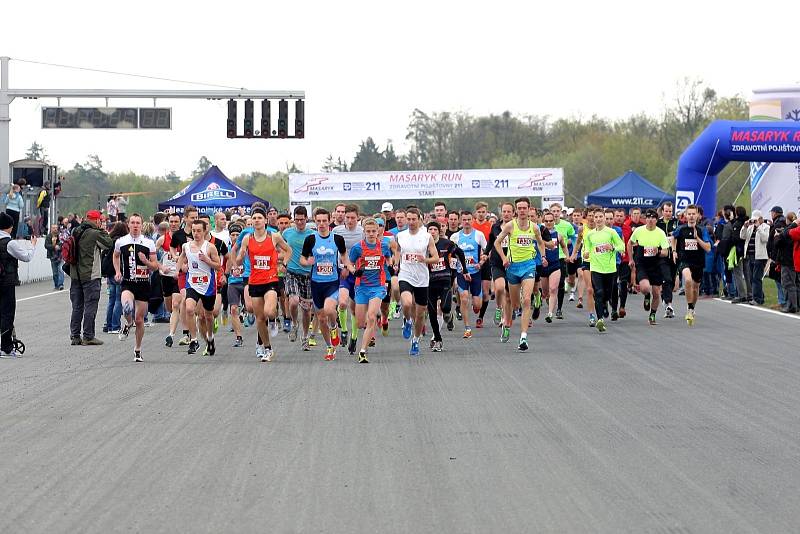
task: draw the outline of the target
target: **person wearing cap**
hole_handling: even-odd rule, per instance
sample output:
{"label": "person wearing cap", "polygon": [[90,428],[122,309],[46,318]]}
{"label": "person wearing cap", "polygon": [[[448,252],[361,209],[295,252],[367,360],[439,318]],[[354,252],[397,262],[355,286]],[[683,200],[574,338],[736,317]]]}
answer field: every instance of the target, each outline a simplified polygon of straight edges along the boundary
{"label": "person wearing cap", "polygon": [[13,343],[16,302],[15,289],[19,282],[18,271],[18,261],[30,262],[34,254],[36,242],[36,236],[32,237],[30,241],[31,245],[27,245],[24,241],[14,240],[11,233],[14,225],[14,219],[6,213],[0,213],[0,358],[11,358],[21,356],[15,352]]}
{"label": "person wearing cap", "polygon": [[768,256],[767,251],[767,244],[769,237],[769,224],[765,223],[761,210],[754,210],[740,231],[740,237],[744,243],[743,259],[749,264],[750,281],[752,289],[752,300],[750,304],[764,305],[764,297],[762,280]]}
{"label": "person wearing cap", "polygon": [[767,250],[768,256],[772,261],[769,271],[769,277],[775,282],[777,291],[777,300],[782,310],[785,310],[788,306],[787,292],[786,292],[781,279],[781,266],[780,249],[776,247],[776,238],[783,230],[787,225],[786,219],[783,214],[783,210],[781,206],[775,206],[771,207],[770,214],[771,219],[770,224],[769,236],[767,244]]}
{"label": "person wearing cap", "polygon": [[393,215],[394,208],[392,202],[384,202],[381,207],[381,211],[385,222],[385,231],[391,230],[391,229],[396,227],[396,222],[394,219],[394,213]]}
{"label": "person wearing cap", "polygon": [[71,232],[75,240],[77,261],[75,265],[69,265],[69,274],[71,279],[70,296],[72,307],[70,326],[71,345],[100,345],[104,343],[95,337],[95,322],[101,289],[101,252],[108,249],[112,246],[112,239],[106,231],[98,226],[101,216],[101,212],[97,210],[90,210],[81,224]]}

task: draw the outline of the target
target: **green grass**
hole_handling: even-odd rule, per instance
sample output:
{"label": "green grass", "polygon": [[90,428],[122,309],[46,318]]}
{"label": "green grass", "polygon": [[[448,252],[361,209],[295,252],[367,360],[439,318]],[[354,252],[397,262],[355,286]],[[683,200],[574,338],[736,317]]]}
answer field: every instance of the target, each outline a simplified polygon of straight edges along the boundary
{"label": "green grass", "polygon": [[770,308],[778,305],[777,294],[777,289],[774,280],[766,278],[763,281],[763,289],[765,297],[764,307]]}

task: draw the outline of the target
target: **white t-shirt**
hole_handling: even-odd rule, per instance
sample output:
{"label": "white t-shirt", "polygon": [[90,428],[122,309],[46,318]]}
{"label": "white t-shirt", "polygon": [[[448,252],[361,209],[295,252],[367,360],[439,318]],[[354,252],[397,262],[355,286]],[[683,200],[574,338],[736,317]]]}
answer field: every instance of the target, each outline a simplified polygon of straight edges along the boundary
{"label": "white t-shirt", "polygon": [[422,229],[418,229],[416,234],[411,235],[410,230],[405,230],[397,234],[396,239],[399,245],[400,263],[400,271],[398,275],[398,280],[407,282],[413,286],[418,287],[427,287],[429,284],[429,269],[425,261],[428,256],[428,246],[431,238],[429,234]]}

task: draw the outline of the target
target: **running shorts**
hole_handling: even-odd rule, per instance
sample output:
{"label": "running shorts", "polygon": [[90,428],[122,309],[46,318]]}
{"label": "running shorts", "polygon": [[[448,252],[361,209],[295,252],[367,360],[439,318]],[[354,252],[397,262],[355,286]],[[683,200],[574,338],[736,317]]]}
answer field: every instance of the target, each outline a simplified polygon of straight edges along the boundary
{"label": "running shorts", "polygon": [[481,275],[482,271],[472,274],[471,274],[471,281],[467,282],[463,274],[459,273],[456,279],[458,287],[461,292],[469,291],[472,297],[482,297],[482,277]]}
{"label": "running shorts", "polygon": [[346,288],[348,291],[351,298],[354,295],[355,287],[355,276],[349,272],[345,278],[340,278],[339,288]]}
{"label": "running shorts", "polygon": [[580,268],[584,270],[589,271],[591,270],[590,262],[585,260],[583,260],[581,264]]}
{"label": "running shorts", "polygon": [[325,300],[329,298],[338,301],[339,281],[335,280],[328,282],[317,282],[311,279],[310,286],[314,307],[319,310],[323,309],[324,307]]}
{"label": "running shorts", "polygon": [[561,266],[560,263],[549,263],[547,267],[545,267],[542,265],[537,265],[537,278],[548,277],[553,273],[561,270]]}
{"label": "running shorts", "polygon": [[288,296],[298,296],[301,300],[310,301],[311,297],[310,276],[305,274],[300,274],[291,272],[287,272],[284,278],[285,289]]}
{"label": "running shorts", "polygon": [[481,280],[491,280],[492,271],[492,267],[489,261],[485,261],[481,268],[480,272]]}
{"label": "running shorts", "polygon": [[236,283],[232,284],[227,284],[227,290],[228,306],[241,306],[244,301],[244,287],[245,287],[243,283]]}
{"label": "running shorts", "polygon": [[251,298],[263,298],[267,292],[273,291],[279,296],[281,295],[280,290],[283,285],[281,281],[276,281],[265,284],[249,285],[249,294]]}
{"label": "running shorts", "polygon": [[202,303],[202,307],[207,311],[213,311],[215,304],[216,299],[216,295],[201,295],[194,289],[190,287],[186,287],[186,300],[191,299],[198,303]]}
{"label": "running shorts", "polygon": [[690,269],[691,276],[692,280],[696,283],[702,282],[704,266],[693,265],[686,263],[681,263],[678,271],[682,273],[684,269]]}
{"label": "running shorts", "polygon": [[121,283],[121,291],[128,291],[132,293],[135,301],[149,302],[151,293],[151,286],[149,281],[144,281],[136,282],[123,280]]}
{"label": "running shorts", "polygon": [[355,287],[355,293],[354,300],[357,305],[364,305],[369,304],[369,301],[373,299],[378,299],[383,300],[387,293],[385,286],[368,286],[360,285]]}
{"label": "running shorts", "polygon": [[502,265],[498,266],[493,264],[491,267],[491,279],[494,280],[501,278],[506,279],[506,269]]}
{"label": "running shorts", "polygon": [[409,282],[401,280],[399,283],[400,293],[411,292],[413,296],[415,304],[421,306],[427,306],[428,300],[428,287],[418,287],[412,286]]}
{"label": "running shorts", "polygon": [[639,283],[643,280],[647,279],[652,286],[659,286],[664,283],[665,275],[668,275],[669,266],[662,264],[649,267],[641,265],[637,265],[636,270],[636,282]]}
{"label": "running shorts", "polygon": [[161,275],[161,283],[162,293],[165,298],[169,298],[174,294],[179,293],[178,283],[177,278]]}
{"label": "running shorts", "polygon": [[521,284],[523,280],[537,280],[536,265],[535,260],[528,260],[526,261],[517,263],[511,262],[506,270],[506,279],[509,285],[517,285]]}
{"label": "running shorts", "polygon": [[391,300],[391,281],[387,279],[386,294],[383,299],[382,302],[388,304],[390,304]]}

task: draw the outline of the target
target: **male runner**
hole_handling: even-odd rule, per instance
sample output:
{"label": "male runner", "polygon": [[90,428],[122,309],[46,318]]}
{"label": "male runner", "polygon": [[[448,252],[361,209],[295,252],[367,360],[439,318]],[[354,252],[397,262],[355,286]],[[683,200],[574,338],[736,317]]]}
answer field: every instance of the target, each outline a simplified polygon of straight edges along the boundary
{"label": "male runner", "polygon": [[693,326],[695,319],[695,307],[699,294],[700,283],[702,282],[706,253],[711,250],[710,238],[706,234],[706,230],[698,225],[699,212],[697,205],[691,204],[686,207],[685,213],[687,220],[687,224],[679,227],[673,234],[671,240],[673,248],[677,253],[679,269],[683,277],[688,310],[685,319],[689,326]]}
{"label": "male runner", "polygon": [[448,239],[454,234],[460,230],[460,215],[458,211],[452,210],[447,213],[447,224],[443,233],[446,238]]}
{"label": "male runner", "polygon": [[543,215],[544,228],[541,233],[543,241],[551,246],[546,246],[545,255],[547,266],[539,266],[539,274],[544,293],[548,298],[548,312],[545,318],[546,323],[552,323],[555,310],[557,318],[561,310],[556,307],[558,303],[558,297],[561,296],[563,302],[563,286],[560,282],[563,275],[566,271],[565,264],[560,257],[563,253],[566,257],[566,236],[561,234],[556,228],[555,223],[554,208],[549,211],[545,211]]}
{"label": "male runner", "polygon": [[353,273],[355,269],[346,253],[344,237],[330,233],[330,215],[327,210],[320,208],[315,211],[315,223],[318,230],[304,240],[300,261],[301,266],[311,267],[311,293],[321,333],[326,344],[326,353],[324,360],[332,362],[335,358],[335,348],[339,343],[339,336],[336,324],[340,274],[338,267],[340,262],[345,265],[348,274]]}
{"label": "male runner", "polygon": [[658,215],[655,209],[648,209],[645,214],[645,225],[634,229],[627,245],[627,254],[629,258],[629,265],[633,272],[640,290],[644,295],[644,309],[649,312],[648,320],[650,325],[656,325],[656,314],[660,301],[662,285],[665,277],[669,276],[669,267],[665,261],[669,252],[669,242],[666,235],[657,225]]}
{"label": "male runner", "polygon": [[[356,326],[354,294],[355,278],[352,274],[348,274],[340,280],[338,312],[339,323],[341,330],[341,344],[348,344],[349,330],[353,330],[348,347],[350,354],[355,352],[358,334]],[[345,206],[344,224],[333,228],[332,233],[336,235],[340,235],[344,238],[347,256],[354,245],[363,239],[364,233],[362,226],[358,223],[359,215],[358,207],[352,204]],[[348,329],[347,316],[348,309],[350,311],[352,320],[350,329]]]}
{"label": "male runner", "polygon": [[[491,264],[487,261],[482,261],[480,273],[482,286],[482,301],[478,318],[476,321],[476,328],[482,328],[485,314],[488,307],[492,289],[491,272]],[[488,258],[488,242],[493,223],[487,218],[488,212],[488,204],[481,201],[475,204],[475,211],[471,227],[480,233],[482,233],[487,244],[483,252]]]}
{"label": "male runner", "polygon": [[206,232],[205,239],[217,249],[218,256],[221,262],[221,268],[215,270],[217,295],[215,297],[215,305],[212,314],[213,331],[216,335],[219,325],[219,317],[223,307],[223,301],[227,300],[226,289],[227,280],[225,275],[226,267],[226,259],[228,256],[229,248],[223,240],[214,236],[211,230],[211,219],[208,213],[199,214],[199,219],[206,221]]}
{"label": "male runner", "polygon": [[443,340],[441,336],[438,309],[440,305],[442,314],[449,326],[452,322],[452,296],[451,292],[453,281],[452,273],[457,265],[455,261],[460,262],[462,272],[467,273],[469,268],[463,250],[455,242],[441,237],[441,227],[438,222],[433,221],[427,224],[428,232],[431,236],[437,249],[439,256],[438,262],[429,266],[430,271],[428,301],[428,314],[433,334],[431,342],[431,351],[436,352],[443,352]]}
{"label": "male runner", "polygon": [[156,258],[156,247],[154,242],[149,238],[142,235],[142,216],[134,212],[128,218],[129,233],[116,241],[112,259],[114,267],[116,282],[121,283],[121,297],[123,314],[126,318],[126,322],[119,334],[119,339],[124,340],[128,335],[131,327],[135,322],[136,328],[134,354],[134,362],[142,362],[141,349],[142,340],[144,335],[144,319],[147,312],[151,290],[150,277],[150,271],[160,268]]}
{"label": "male runner", "polygon": [[617,275],[617,254],[622,252],[624,248],[624,243],[616,231],[606,226],[606,214],[602,208],[597,208],[593,213],[595,228],[585,236],[586,244],[585,248],[590,263],[591,281],[594,292],[595,309],[598,317],[596,325],[598,331],[602,333],[606,330],[605,319],[607,312],[607,306],[611,300],[614,279]]}
{"label": "male runner", "polygon": [[447,208],[445,202],[441,201],[436,201],[434,204],[434,210],[435,220],[441,225],[447,224]]}
{"label": "male runner", "polygon": [[[496,302],[496,307],[494,319],[495,326],[502,327],[501,342],[507,343],[511,332],[506,325],[511,323],[513,312],[509,299],[509,295],[507,290],[506,273],[502,260],[495,247],[496,238],[502,232],[503,226],[511,221],[514,215],[514,205],[507,202],[500,206],[501,220],[497,221],[492,227],[487,243],[489,254],[488,262],[491,267],[491,278],[493,283]],[[501,244],[503,252],[508,255],[508,236]]]}
{"label": "male runner", "polygon": [[[591,279],[591,273],[590,256],[587,249],[586,236],[595,229],[594,216],[595,209],[603,209],[596,206],[591,206],[584,210],[585,220],[580,234],[576,243],[576,249],[580,250],[582,261],[581,268],[579,272],[582,282],[587,294],[586,307],[588,311],[590,327],[595,327],[597,322],[596,312],[594,302],[594,291]],[[581,296],[579,296],[577,308],[582,308]]]}
{"label": "male runner", "polygon": [[626,246],[626,251],[619,266],[619,315],[622,319],[626,314],[625,308],[630,287],[636,283],[631,268],[629,267],[631,259],[628,254],[627,245],[634,230],[645,223],[641,220],[641,209],[637,207],[631,208],[629,216],[625,218],[625,210],[621,208],[615,209],[615,225],[622,228],[623,240]]}
{"label": "male runner", "polygon": [[[362,222],[365,238],[350,249],[349,258],[356,268],[354,272],[355,280],[355,314],[359,330],[363,330],[362,336],[361,347],[358,357],[358,363],[368,363],[367,351],[370,343],[376,334],[377,318],[379,314],[382,301],[386,294],[386,276],[384,267],[387,259],[392,259],[392,252],[387,242],[383,240],[383,236],[378,236],[379,227],[374,218],[367,218]],[[352,340],[356,339],[355,331]]]}
{"label": "male runner", "polygon": [[[292,325],[289,312],[288,297],[286,291],[285,280],[286,272],[282,271],[279,274],[279,289],[278,300],[283,320],[283,332],[288,334],[291,330]],[[277,231],[283,236],[285,232],[291,225],[291,218],[289,214],[285,213],[280,213],[277,219]],[[272,321],[273,335],[277,335],[279,326],[279,320]]]}
{"label": "male runner", "polygon": [[156,248],[163,250],[160,269],[162,292],[166,309],[170,314],[170,326],[169,333],[165,341],[167,347],[172,346],[174,333],[180,319],[180,308],[182,300],[178,284],[177,256],[171,250],[171,240],[174,233],[180,230],[181,217],[175,213],[170,213],[167,218],[169,226],[168,231],[156,241]]}
{"label": "male runner", "polygon": [[[240,312],[244,303],[244,288],[243,267],[237,264],[233,250],[231,250],[228,255],[227,268],[229,276],[227,286],[227,299],[230,310],[231,321],[235,338],[232,347],[243,347],[242,327],[242,323],[240,319]],[[237,223],[233,223],[228,227],[230,238],[234,244],[242,230],[242,226]]]}
{"label": "male runner", "polygon": [[449,238],[463,251],[467,261],[467,270],[459,273],[456,278],[459,291],[463,319],[465,328],[463,338],[467,339],[472,337],[472,331],[470,324],[469,310],[470,306],[470,296],[472,301],[471,306],[475,314],[479,313],[482,305],[482,267],[486,258],[485,251],[487,247],[487,241],[483,233],[472,228],[473,217],[471,212],[464,210],[461,215],[462,229]]}
{"label": "male runner", "polygon": [[[254,232],[243,239],[240,251],[237,256],[237,264],[241,262],[245,256],[249,257],[251,270],[248,281],[249,293],[256,318],[256,324],[262,343],[257,345],[256,356],[260,356],[262,362],[272,362],[275,355],[272,349],[267,321],[274,321],[277,316],[279,283],[278,272],[285,270],[288,259],[292,255],[292,251],[279,232],[269,232],[266,227],[266,214],[261,207],[252,210]],[[278,255],[283,252],[283,259]]]}
{"label": "male runner", "polygon": [[[555,313],[556,319],[563,319],[563,312],[562,310],[565,293],[565,285],[567,280],[569,264],[574,264],[575,261],[569,253],[568,248],[557,247],[558,253],[558,259],[560,275],[557,290],[557,307]],[[568,243],[574,239],[576,234],[575,229],[572,223],[562,218],[563,206],[559,203],[550,204],[549,210],[554,220],[554,228],[559,235],[562,243]]]}
{"label": "male runner", "polygon": [[[418,208],[409,208],[405,214],[407,219],[408,229],[400,232],[395,237],[399,250],[399,272],[398,276],[400,295],[404,318],[403,335],[405,339],[411,338],[409,354],[415,357],[419,355],[419,341],[424,325],[424,316],[428,303],[428,289],[430,276],[428,265],[436,264],[439,260],[438,252],[431,236],[420,228],[422,215]],[[398,267],[398,260],[394,259],[395,267]]]}
{"label": "male runner", "polygon": [[[198,210],[193,206],[185,206],[183,214],[183,227],[172,233],[170,243],[170,252],[173,258],[177,259],[180,255],[182,251],[183,245],[192,240],[191,232],[192,224],[198,217]],[[179,313],[175,314],[171,317],[170,328],[170,332],[165,341],[166,347],[171,347],[178,325],[178,320],[183,321],[185,314],[185,293],[186,273],[178,270],[178,295],[173,294],[173,309],[177,309]],[[179,345],[184,346],[190,344],[190,339],[188,325],[184,324],[183,336],[179,341]],[[179,318],[173,316],[179,314]]]}
{"label": "male runner", "polygon": [[[664,282],[662,289],[662,296],[665,306],[664,318],[674,318],[673,297],[673,293],[677,272],[676,256],[673,250],[667,257],[667,264],[670,270],[670,276]],[[661,206],[662,216],[658,222],[658,226],[662,229],[667,236],[672,236],[678,226],[678,220],[673,216],[674,210],[672,202],[666,202]]]}
{"label": "male runner", "polygon": [[184,313],[184,322],[188,327],[190,340],[187,354],[195,354],[200,345],[197,339],[197,327],[207,343],[203,354],[211,356],[215,354],[215,343],[213,335],[213,312],[215,307],[217,295],[217,283],[216,270],[221,268],[222,264],[216,248],[205,239],[207,231],[207,224],[205,220],[199,218],[191,224],[192,241],[184,244],[178,262],[178,270],[186,273],[186,279]]}
{"label": "male runner", "polygon": [[300,325],[298,318],[298,308],[302,309],[302,329],[300,337],[302,350],[306,351],[310,350],[308,342],[308,332],[311,321],[311,308],[312,302],[310,282],[311,267],[301,265],[300,260],[305,239],[314,232],[307,225],[308,214],[305,206],[297,206],[294,211],[294,225],[286,229],[283,233],[284,239],[293,251],[292,256],[288,263],[287,272],[284,278],[286,292],[288,296],[288,303],[291,326],[288,336],[290,342],[296,342]]}
{"label": "male runner", "polygon": [[[531,317],[531,300],[537,279],[536,268],[536,256],[544,256],[545,248],[538,225],[529,219],[530,201],[526,196],[515,200],[516,217],[504,225],[502,230],[495,240],[494,246],[506,270],[506,279],[508,283],[512,310],[520,308],[520,290],[522,294],[521,301],[522,310],[520,342],[518,347],[520,351],[528,351],[527,335]],[[503,249],[502,244],[508,236],[508,256]],[[504,326],[510,330],[513,320],[513,316]],[[547,262],[546,258],[542,258],[542,264],[546,266]]]}

